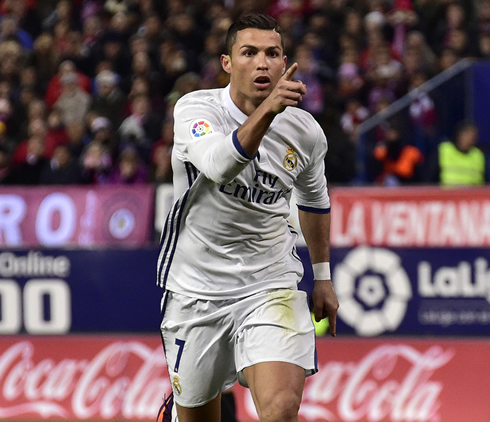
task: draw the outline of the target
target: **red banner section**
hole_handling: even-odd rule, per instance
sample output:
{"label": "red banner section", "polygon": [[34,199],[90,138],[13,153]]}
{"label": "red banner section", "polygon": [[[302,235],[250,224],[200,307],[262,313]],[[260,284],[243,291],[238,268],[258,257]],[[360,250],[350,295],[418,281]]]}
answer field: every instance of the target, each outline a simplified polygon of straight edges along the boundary
{"label": "red banner section", "polygon": [[154,420],[165,394],[171,390],[161,343],[157,334],[153,337],[104,337],[100,336],[20,337],[0,338],[0,418],[8,420],[44,419],[51,420]]}
{"label": "red banner section", "polygon": [[140,246],[147,245],[152,236],[154,191],[151,185],[142,186],[72,187],[1,187],[0,192],[0,247],[29,247],[44,246],[51,247],[74,246],[86,247],[103,246]]}
{"label": "red banner section", "polygon": [[[348,421],[489,422],[490,410],[487,397],[490,390],[490,369],[487,362],[490,351],[490,341],[399,339],[395,341],[379,339],[331,339],[323,338],[318,340],[319,373],[307,379],[300,413],[302,421]],[[153,421],[165,395],[171,391],[160,339],[156,336],[112,336],[0,337],[0,420],[86,420]],[[258,420],[249,391],[235,386],[239,418],[242,422]]]}
{"label": "red banner section", "polygon": [[379,188],[344,188],[332,189],[331,195],[332,211],[332,226],[331,241],[333,247],[351,247],[364,244],[392,247],[444,247],[448,246],[469,247],[490,247],[490,188],[445,189],[436,187],[426,187],[424,188],[399,188],[395,189]]}

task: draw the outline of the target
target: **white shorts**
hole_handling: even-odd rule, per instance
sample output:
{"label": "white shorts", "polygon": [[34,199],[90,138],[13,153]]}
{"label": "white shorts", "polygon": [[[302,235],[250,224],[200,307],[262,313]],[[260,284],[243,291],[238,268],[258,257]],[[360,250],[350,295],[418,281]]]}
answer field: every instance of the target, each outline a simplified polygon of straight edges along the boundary
{"label": "white shorts", "polygon": [[281,289],[262,292],[245,298],[217,301],[202,300],[166,291],[162,299],[162,311],[163,315],[161,331],[166,358],[175,401],[183,407],[195,407],[203,405],[215,398],[218,394],[234,385],[238,379],[242,385],[247,386],[241,371],[245,368],[261,362],[276,361],[288,362],[304,368],[307,376],[314,374],[317,370],[314,329],[307,303],[306,293],[298,290]]}

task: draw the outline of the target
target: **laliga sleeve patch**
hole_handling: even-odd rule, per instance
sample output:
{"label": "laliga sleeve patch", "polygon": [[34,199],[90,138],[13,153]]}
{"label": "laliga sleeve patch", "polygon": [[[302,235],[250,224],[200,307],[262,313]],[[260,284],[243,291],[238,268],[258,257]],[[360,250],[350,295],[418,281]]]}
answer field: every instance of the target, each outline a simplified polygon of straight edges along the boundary
{"label": "laliga sleeve patch", "polygon": [[209,134],[213,133],[213,129],[210,122],[204,119],[200,119],[192,122],[190,126],[190,130],[192,138],[199,138],[208,134]]}

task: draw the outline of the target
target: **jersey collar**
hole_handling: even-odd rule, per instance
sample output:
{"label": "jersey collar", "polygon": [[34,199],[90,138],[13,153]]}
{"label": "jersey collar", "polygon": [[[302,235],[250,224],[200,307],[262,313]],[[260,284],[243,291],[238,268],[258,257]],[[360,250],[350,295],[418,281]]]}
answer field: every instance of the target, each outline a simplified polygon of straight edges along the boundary
{"label": "jersey collar", "polygon": [[229,112],[232,118],[234,119],[241,125],[247,120],[248,116],[239,109],[233,101],[231,97],[230,89],[231,85],[229,83],[224,89],[222,93],[222,101],[225,107]]}

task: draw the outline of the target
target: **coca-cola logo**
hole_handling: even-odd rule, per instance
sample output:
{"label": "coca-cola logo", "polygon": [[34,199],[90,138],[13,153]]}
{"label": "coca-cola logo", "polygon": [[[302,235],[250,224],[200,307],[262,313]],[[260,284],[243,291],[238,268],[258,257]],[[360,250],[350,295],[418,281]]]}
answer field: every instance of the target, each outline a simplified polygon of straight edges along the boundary
{"label": "coca-cola logo", "polygon": [[[326,421],[368,421],[372,422],[387,421],[404,421],[435,422],[440,420],[440,396],[443,389],[443,383],[430,378],[439,369],[445,366],[455,356],[455,351],[437,346],[430,347],[424,352],[407,345],[399,345],[381,345],[370,351],[357,362],[329,360],[320,368],[318,373],[307,379],[300,411],[301,419],[309,421],[317,420]],[[247,391],[244,398],[245,409],[249,417],[258,420],[251,394]]]}
{"label": "coca-cola logo", "polygon": [[[154,418],[165,394],[170,388],[164,355],[161,347],[152,348],[138,341],[115,341],[94,352],[91,358],[65,358],[57,361],[51,357],[36,359],[36,349],[32,341],[20,341],[10,346],[0,356],[0,418],[19,418],[33,415],[53,419],[115,419],[146,420]],[[79,346],[72,344],[65,349],[67,355]]]}

